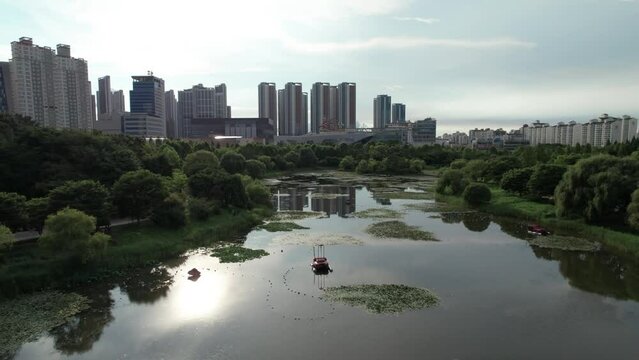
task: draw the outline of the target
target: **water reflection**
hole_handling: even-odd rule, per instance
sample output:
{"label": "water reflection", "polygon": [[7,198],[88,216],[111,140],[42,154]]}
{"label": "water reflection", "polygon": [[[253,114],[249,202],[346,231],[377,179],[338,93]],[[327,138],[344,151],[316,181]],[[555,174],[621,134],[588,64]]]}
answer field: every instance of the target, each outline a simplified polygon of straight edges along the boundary
{"label": "water reflection", "polygon": [[114,320],[111,311],[114,302],[111,297],[109,290],[109,286],[101,286],[91,290],[89,297],[92,301],[91,308],[74,317],[67,323],[54,329],[49,332],[54,340],[54,345],[55,349],[66,355],[80,354],[91,350],[94,343],[98,341],[101,337],[105,327]]}
{"label": "water reflection", "polygon": [[159,268],[155,268],[149,271],[143,272],[139,272],[131,276],[120,284],[121,290],[126,293],[130,301],[134,303],[145,304],[151,304],[161,299],[166,297],[173,282],[173,278],[166,268],[163,267]]}
{"label": "water reflection", "polygon": [[458,223],[462,223],[469,230],[475,232],[482,232],[488,229],[491,223],[491,216],[483,213],[475,212],[446,212],[441,214],[441,218],[444,223],[453,224]]}
{"label": "water reflection", "polygon": [[329,215],[337,215],[340,217],[345,217],[349,214],[355,212],[356,206],[356,188],[353,186],[346,186],[326,185],[315,188],[283,188],[277,189],[274,193],[272,201],[275,209],[279,211],[302,211],[310,207],[312,211],[324,212]]}

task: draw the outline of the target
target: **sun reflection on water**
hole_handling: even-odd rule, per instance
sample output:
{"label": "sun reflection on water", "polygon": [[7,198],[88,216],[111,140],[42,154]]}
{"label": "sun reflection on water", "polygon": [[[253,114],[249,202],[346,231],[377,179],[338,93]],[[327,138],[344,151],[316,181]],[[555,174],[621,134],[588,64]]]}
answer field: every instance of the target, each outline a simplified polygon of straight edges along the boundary
{"label": "sun reflection on water", "polygon": [[172,313],[175,321],[188,321],[211,317],[219,313],[224,303],[228,293],[229,283],[228,275],[223,274],[216,272],[206,271],[195,281],[187,280],[186,276],[176,282],[172,290]]}

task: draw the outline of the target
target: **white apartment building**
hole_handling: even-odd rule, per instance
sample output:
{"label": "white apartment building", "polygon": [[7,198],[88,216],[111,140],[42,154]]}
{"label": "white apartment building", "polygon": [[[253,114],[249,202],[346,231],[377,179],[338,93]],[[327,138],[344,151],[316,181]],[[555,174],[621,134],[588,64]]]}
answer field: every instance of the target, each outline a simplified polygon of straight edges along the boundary
{"label": "white apartment building", "polygon": [[88,66],[85,60],[71,57],[70,46],[62,44],[57,45],[57,52],[50,48],[34,45],[32,39],[27,37],[23,37],[11,43],[12,53],[12,58],[10,62],[10,74],[15,112],[32,118],[33,121],[43,126],[59,128],[69,128],[89,130],[93,128],[91,85],[88,79]]}

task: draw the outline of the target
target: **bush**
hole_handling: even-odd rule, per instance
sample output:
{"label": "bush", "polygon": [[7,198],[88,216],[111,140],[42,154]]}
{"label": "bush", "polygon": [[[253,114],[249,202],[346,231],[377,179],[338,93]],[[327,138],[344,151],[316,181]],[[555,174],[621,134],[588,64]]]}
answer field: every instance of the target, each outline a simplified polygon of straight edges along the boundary
{"label": "bush", "polygon": [[0,219],[4,225],[8,227],[13,231],[18,231],[25,227],[28,219],[26,208],[26,197],[23,196],[16,193],[10,193],[0,192]]}
{"label": "bush", "polygon": [[300,150],[299,155],[299,160],[298,164],[302,167],[312,167],[316,165],[318,161],[317,157],[315,153],[312,149],[308,147],[305,147]]}
{"label": "bush", "polygon": [[52,255],[56,255],[71,254],[78,257],[84,262],[94,259],[102,255],[110,238],[109,236],[101,233],[92,234],[95,230],[96,222],[95,218],[75,209],[66,208],[47,218],[45,225],[43,234],[38,241],[39,246],[46,252]]}
{"label": "bush", "polygon": [[186,207],[185,202],[180,195],[173,193],[163,200],[161,204],[154,209],[151,218],[154,223],[160,226],[170,228],[180,228],[186,224]]}
{"label": "bush", "polygon": [[423,160],[419,159],[412,159],[410,162],[410,166],[409,168],[411,173],[417,174],[421,174],[425,167],[425,163]]}
{"label": "bush", "polygon": [[219,212],[219,210],[214,202],[199,198],[191,198],[189,201],[189,215],[191,219],[199,220],[202,221],[208,219],[210,216]]}
{"label": "bush", "polygon": [[473,205],[479,205],[490,202],[492,196],[490,189],[486,185],[478,183],[472,183],[465,187],[463,194],[463,198],[468,204]]}
{"label": "bush", "polygon": [[261,161],[255,160],[248,160],[246,163],[246,173],[253,178],[258,179],[260,179],[264,177],[267,170],[266,166]]}
{"label": "bush", "polygon": [[456,159],[458,160],[454,160],[450,165],[451,170],[452,169],[456,169],[460,170],[464,168],[467,165],[468,161],[469,160],[463,159]]}
{"label": "bush", "polygon": [[464,190],[468,184],[463,171],[454,169],[446,169],[443,173],[437,180],[436,188],[436,192],[440,194],[445,194],[460,195]]}
{"label": "bush", "polygon": [[285,154],[284,159],[287,163],[291,163],[294,165],[292,166],[297,166],[300,162],[300,156],[298,152],[292,150]]}
{"label": "bush", "polygon": [[28,228],[33,229],[41,233],[46,219],[49,214],[49,197],[42,197],[40,198],[32,198],[26,202],[26,208],[28,216]]}
{"label": "bush", "polygon": [[567,166],[562,165],[542,164],[535,167],[527,186],[529,193],[533,196],[539,198],[553,196],[556,187],[562,179],[563,175],[567,170]]}
{"label": "bush", "polygon": [[524,168],[520,169],[514,169],[507,172],[503,175],[500,185],[501,188],[507,191],[518,194],[525,194],[528,190],[528,184],[531,176],[534,170],[533,168]]}
{"label": "bush", "polygon": [[266,166],[267,170],[272,170],[275,168],[275,164],[270,156],[264,155],[262,155],[258,157],[257,160],[261,162]]}
{"label": "bush", "polygon": [[188,155],[184,161],[183,170],[186,175],[190,176],[198,172],[205,170],[215,170],[219,168],[219,160],[215,154],[209,151],[204,150],[200,150],[195,152]]}
{"label": "bush", "polygon": [[243,173],[246,165],[246,160],[243,155],[235,152],[228,152],[221,156],[220,163],[222,168],[226,170],[229,174],[234,174]]}
{"label": "bush", "polygon": [[361,174],[365,174],[371,172],[371,170],[369,167],[369,162],[366,160],[361,160],[358,164],[356,168],[356,172]]}
{"label": "bush", "polygon": [[1,224],[0,225],[0,257],[6,252],[10,250],[12,247],[15,241],[15,239],[13,235],[11,230],[7,227]]}
{"label": "bush", "polygon": [[488,162],[484,160],[476,159],[468,161],[466,165],[463,169],[465,175],[474,181],[478,181],[483,179]]}
{"label": "bush", "polygon": [[345,156],[340,162],[339,165],[339,169],[341,170],[348,171],[352,171],[355,169],[356,165],[355,159],[352,156],[348,155],[349,156]]}
{"label": "bush", "polygon": [[272,199],[271,193],[267,187],[257,181],[253,181],[246,185],[246,190],[248,197],[250,201],[253,206],[261,206],[272,207],[271,197]]}

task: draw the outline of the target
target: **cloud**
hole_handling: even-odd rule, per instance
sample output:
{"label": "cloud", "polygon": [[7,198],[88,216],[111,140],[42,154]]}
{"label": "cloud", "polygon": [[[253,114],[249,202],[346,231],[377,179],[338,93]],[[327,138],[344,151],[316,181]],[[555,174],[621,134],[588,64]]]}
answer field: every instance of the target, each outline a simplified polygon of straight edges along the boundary
{"label": "cloud", "polygon": [[528,49],[536,47],[535,43],[509,38],[487,39],[474,40],[466,39],[443,39],[424,37],[399,37],[378,37],[357,41],[335,42],[305,42],[294,39],[290,37],[284,40],[284,45],[291,50],[303,53],[325,53],[355,51],[374,50],[388,50],[405,49],[425,47],[438,47],[451,48],[474,49],[478,50],[491,49],[519,48]]}
{"label": "cloud", "polygon": [[432,24],[440,22],[440,19],[436,18],[432,18],[414,17],[394,17],[395,20],[400,21],[414,21],[427,24]]}

